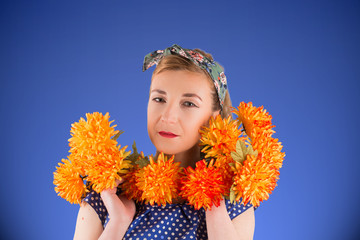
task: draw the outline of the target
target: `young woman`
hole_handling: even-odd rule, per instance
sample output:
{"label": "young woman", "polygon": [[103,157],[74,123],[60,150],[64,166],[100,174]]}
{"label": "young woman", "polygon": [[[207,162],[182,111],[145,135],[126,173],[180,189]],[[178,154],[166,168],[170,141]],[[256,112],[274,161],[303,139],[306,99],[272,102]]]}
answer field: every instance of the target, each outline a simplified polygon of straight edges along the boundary
{"label": "young woman", "polygon": [[[195,163],[200,160],[199,129],[208,123],[210,117],[220,114],[224,117],[230,116],[231,102],[227,88],[226,79],[222,69],[217,63],[213,61],[212,56],[198,49],[191,50],[182,48],[176,44],[164,50],[159,50],[147,55],[144,62],[144,71],[156,63],[157,66],[153,73],[148,104],[148,134],[158,153],[162,152],[168,155],[174,155],[176,161],[183,167],[195,167]],[[218,208],[214,206],[211,210],[196,210],[180,200],[175,203],[161,206],[138,203],[116,194],[116,188],[103,191],[100,195],[94,192],[89,193],[80,208],[78,215],[74,239],[207,239],[253,239],[255,223],[253,207],[249,204],[245,206],[241,204],[232,204],[227,200],[223,200]]]}

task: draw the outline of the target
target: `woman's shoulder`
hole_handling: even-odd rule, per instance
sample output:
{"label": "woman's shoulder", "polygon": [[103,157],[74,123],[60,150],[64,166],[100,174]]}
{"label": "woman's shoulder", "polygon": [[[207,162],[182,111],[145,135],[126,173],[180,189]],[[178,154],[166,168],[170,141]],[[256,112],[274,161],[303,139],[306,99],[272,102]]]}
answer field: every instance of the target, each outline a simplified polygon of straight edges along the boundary
{"label": "woman's shoulder", "polygon": [[248,202],[246,205],[241,202],[242,199],[238,202],[231,203],[230,200],[225,199],[225,203],[226,205],[227,211],[231,219],[232,220],[244,212],[248,209],[252,207],[254,206]]}
{"label": "woman's shoulder", "polygon": [[106,208],[101,198],[100,194],[96,192],[93,190],[91,190],[82,201],[88,204],[94,209],[98,216],[101,221],[102,225],[105,226],[108,219],[108,213]]}

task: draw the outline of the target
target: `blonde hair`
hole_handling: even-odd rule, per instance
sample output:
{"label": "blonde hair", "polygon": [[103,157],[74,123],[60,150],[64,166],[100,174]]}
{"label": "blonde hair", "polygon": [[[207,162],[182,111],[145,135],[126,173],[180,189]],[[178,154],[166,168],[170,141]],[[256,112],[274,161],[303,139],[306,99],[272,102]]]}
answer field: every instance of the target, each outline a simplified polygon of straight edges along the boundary
{"label": "blonde hair", "polygon": [[[222,110],[220,103],[219,98],[215,89],[214,83],[212,79],[206,70],[202,69],[190,60],[177,54],[171,54],[173,55],[168,55],[163,58],[159,63],[155,69],[153,73],[152,78],[157,74],[166,71],[170,71],[183,70],[192,72],[206,74],[207,78],[211,84],[212,88],[212,93],[211,91],[213,101],[213,105],[212,109],[214,112],[220,110],[221,116],[224,118],[231,116],[231,101],[228,89],[226,92]],[[199,49],[193,49],[210,59],[213,60],[212,55],[203,51]]]}

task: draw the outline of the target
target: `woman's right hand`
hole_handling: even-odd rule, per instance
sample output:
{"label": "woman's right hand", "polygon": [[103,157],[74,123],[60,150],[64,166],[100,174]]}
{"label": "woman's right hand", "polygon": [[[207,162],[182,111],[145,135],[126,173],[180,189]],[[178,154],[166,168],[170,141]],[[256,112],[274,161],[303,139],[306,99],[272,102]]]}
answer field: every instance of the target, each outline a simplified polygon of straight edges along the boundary
{"label": "woman's right hand", "polygon": [[103,190],[100,194],[101,197],[108,212],[109,216],[109,220],[103,233],[99,239],[121,239],[125,234],[135,215],[136,207],[134,201],[128,199],[124,196],[120,195],[119,197],[116,193],[118,185],[123,182],[117,180],[115,188]]}
{"label": "woman's right hand", "polygon": [[136,209],[134,201],[132,200],[127,199],[126,197],[121,195],[119,196],[116,194],[117,190],[117,186],[122,183],[122,181],[116,180],[116,185],[113,189],[109,189],[103,190],[100,194],[100,195],[109,214],[109,218],[113,220],[122,221],[132,221],[133,218],[135,214]]}

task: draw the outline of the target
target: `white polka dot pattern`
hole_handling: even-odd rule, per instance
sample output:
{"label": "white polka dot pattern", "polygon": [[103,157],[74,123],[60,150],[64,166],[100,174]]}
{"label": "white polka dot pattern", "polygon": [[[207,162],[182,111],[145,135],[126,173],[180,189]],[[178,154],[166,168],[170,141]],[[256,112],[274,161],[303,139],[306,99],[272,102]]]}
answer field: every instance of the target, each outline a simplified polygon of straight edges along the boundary
{"label": "white polka dot pattern", "polygon": [[[132,240],[139,239],[143,240],[148,239],[207,239],[207,235],[205,215],[204,209],[196,210],[191,205],[181,204],[168,204],[165,206],[152,206],[147,204],[137,203],[136,208],[136,214],[123,239]],[[84,200],[92,206],[98,215],[104,227],[108,221],[108,214],[99,194],[93,191],[91,191]],[[227,200],[225,200],[228,213],[231,219],[233,219],[252,206],[251,204],[244,205],[238,203],[232,204]]]}

